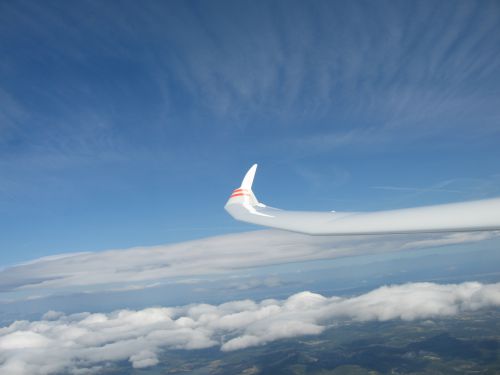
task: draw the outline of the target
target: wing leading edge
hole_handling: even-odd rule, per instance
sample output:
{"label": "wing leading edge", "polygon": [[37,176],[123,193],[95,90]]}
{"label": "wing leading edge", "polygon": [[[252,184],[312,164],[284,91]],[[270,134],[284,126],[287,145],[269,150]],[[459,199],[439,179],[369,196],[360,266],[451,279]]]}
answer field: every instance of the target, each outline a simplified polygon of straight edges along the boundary
{"label": "wing leading edge", "polygon": [[225,206],[226,211],[237,220],[259,225],[313,235],[339,235],[416,233],[481,231],[500,230],[500,198],[392,210],[369,212],[329,212],[295,211],[282,210],[266,206],[258,201],[251,189],[257,166],[255,163],[249,170],[245,176],[240,188],[234,190]]}

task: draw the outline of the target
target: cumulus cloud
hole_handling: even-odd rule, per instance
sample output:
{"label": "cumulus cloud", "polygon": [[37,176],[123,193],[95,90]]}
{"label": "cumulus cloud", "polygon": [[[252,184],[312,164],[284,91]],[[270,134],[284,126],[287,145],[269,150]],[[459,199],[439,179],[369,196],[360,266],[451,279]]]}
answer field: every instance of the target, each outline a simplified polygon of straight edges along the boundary
{"label": "cumulus cloud", "polygon": [[29,292],[35,290],[39,298],[54,291],[87,291],[94,287],[101,291],[132,290],[157,286],[159,281],[172,280],[179,282],[199,276],[235,272],[256,267],[313,260],[337,258],[451,245],[478,241],[498,237],[499,232],[455,233],[381,236],[315,237],[274,230],[265,230],[213,237],[176,244],[89,253],[67,254],[43,258],[1,270],[0,275],[0,292]]}
{"label": "cumulus cloud", "polygon": [[161,350],[176,349],[189,350],[216,347],[223,351],[232,351],[265,344],[280,339],[319,334],[336,322],[347,320],[363,321],[384,321],[393,319],[410,320],[453,316],[463,311],[471,311],[486,307],[500,306],[500,284],[482,284],[473,281],[459,284],[412,283],[382,287],[365,294],[349,298],[327,297],[307,291],[295,294],[284,300],[268,299],[258,302],[247,300],[232,301],[218,305],[202,304],[193,304],[180,307],[157,307],[140,310],[119,310],[108,314],[96,313],[81,313],[68,315],[51,311],[38,321],[18,321],[0,329],[0,372],[11,374],[49,374],[63,371],[75,374],[85,371],[96,372],[115,361],[128,360],[133,368],[143,368],[158,365]]}

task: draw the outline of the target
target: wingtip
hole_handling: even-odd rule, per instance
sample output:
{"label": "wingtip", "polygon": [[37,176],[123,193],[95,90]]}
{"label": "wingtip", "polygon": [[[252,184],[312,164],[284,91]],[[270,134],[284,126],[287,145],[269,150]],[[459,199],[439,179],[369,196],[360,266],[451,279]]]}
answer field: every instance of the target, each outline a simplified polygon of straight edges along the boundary
{"label": "wingtip", "polygon": [[252,206],[261,205],[256,198],[252,190],[252,186],[255,174],[257,168],[257,164],[254,164],[247,172],[244,177],[240,187],[238,189],[234,190],[230,197],[225,206],[226,210],[231,213],[235,206],[240,206],[243,204],[249,204]]}
{"label": "wingtip", "polygon": [[251,190],[256,171],[258,164],[253,164],[251,168],[246,173],[241,185],[241,187],[247,189]]}

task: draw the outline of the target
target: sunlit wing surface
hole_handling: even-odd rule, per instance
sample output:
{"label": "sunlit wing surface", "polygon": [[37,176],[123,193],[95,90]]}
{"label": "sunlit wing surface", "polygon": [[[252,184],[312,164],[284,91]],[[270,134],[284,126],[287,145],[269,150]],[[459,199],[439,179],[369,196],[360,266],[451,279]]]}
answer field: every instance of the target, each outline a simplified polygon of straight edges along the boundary
{"label": "sunlit wing surface", "polygon": [[334,212],[290,211],[269,207],[259,202],[252,191],[252,185],[257,166],[255,163],[250,169],[245,176],[240,188],[234,190],[225,206],[226,211],[237,220],[259,225],[313,235],[336,235],[413,233],[479,231],[500,230],[500,198],[402,209],[370,212]]}

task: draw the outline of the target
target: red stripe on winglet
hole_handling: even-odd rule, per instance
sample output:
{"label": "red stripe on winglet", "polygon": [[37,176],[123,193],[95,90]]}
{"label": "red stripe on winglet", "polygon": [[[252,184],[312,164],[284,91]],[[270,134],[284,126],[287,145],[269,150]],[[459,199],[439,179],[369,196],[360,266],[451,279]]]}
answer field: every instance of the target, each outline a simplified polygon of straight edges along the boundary
{"label": "red stripe on winglet", "polygon": [[233,193],[240,192],[244,192],[242,191],[246,192],[249,190],[240,188],[235,190],[234,189]]}
{"label": "red stripe on winglet", "polygon": [[231,195],[230,198],[236,197],[239,196],[250,196],[250,194],[248,193],[235,193]]}

